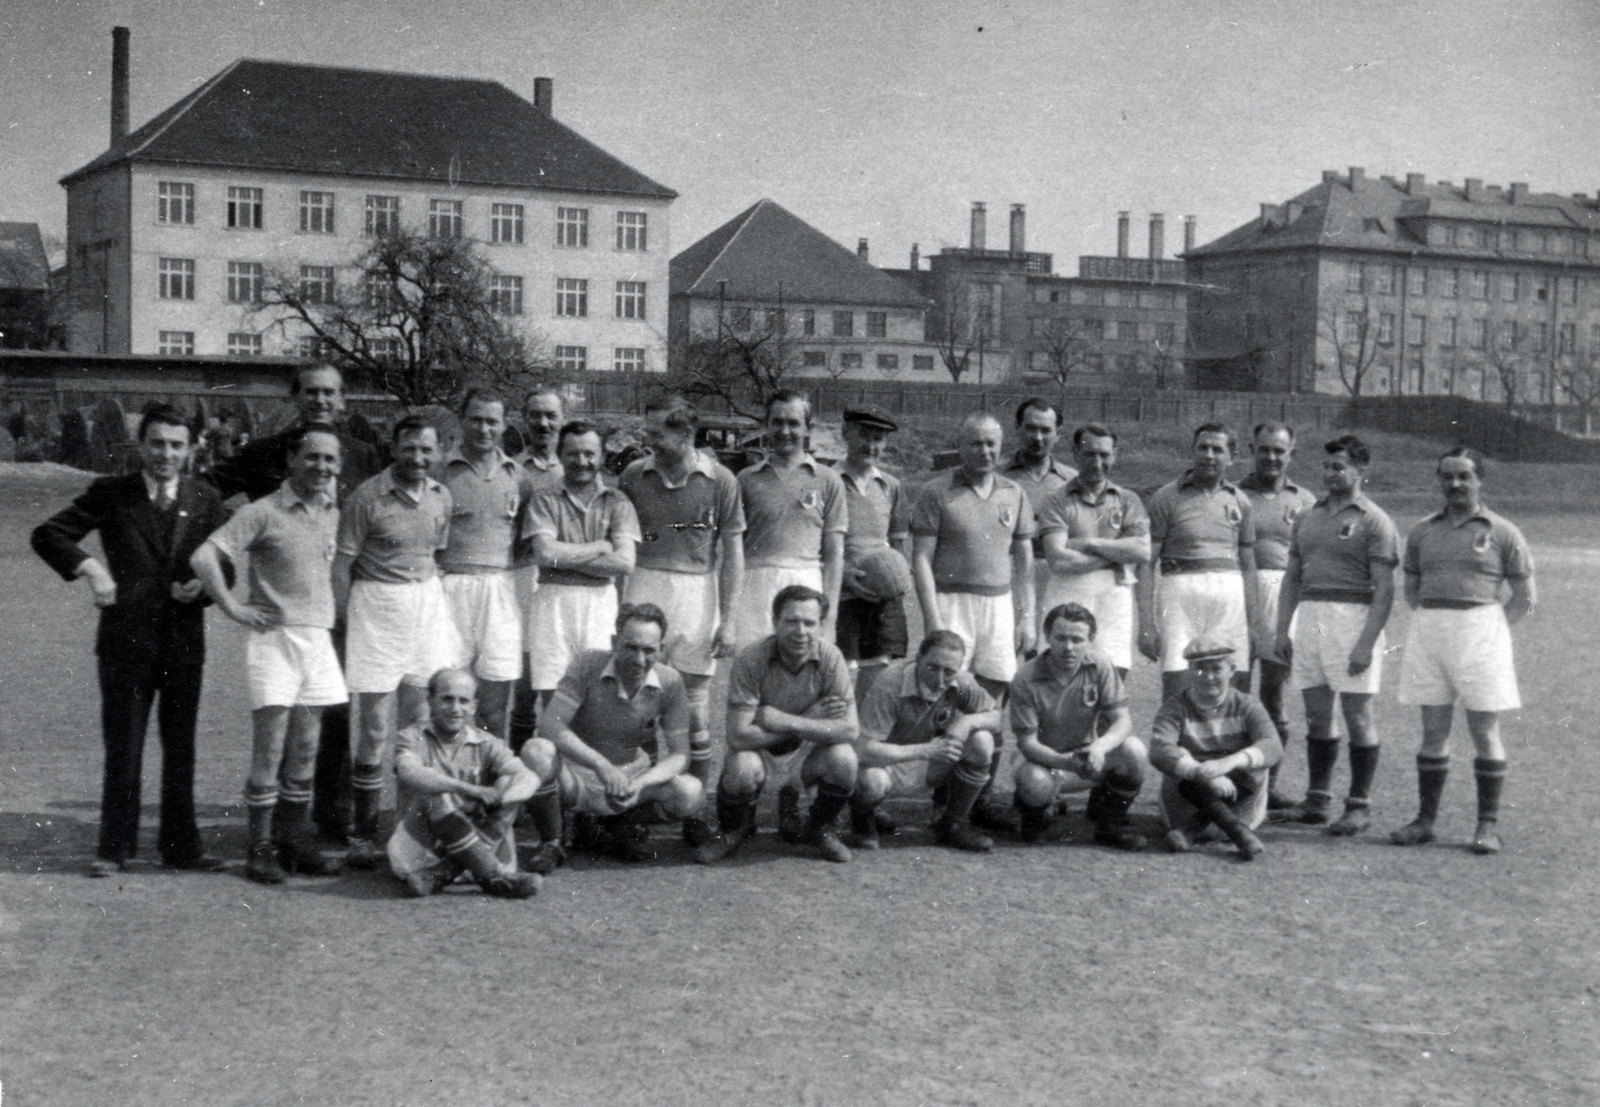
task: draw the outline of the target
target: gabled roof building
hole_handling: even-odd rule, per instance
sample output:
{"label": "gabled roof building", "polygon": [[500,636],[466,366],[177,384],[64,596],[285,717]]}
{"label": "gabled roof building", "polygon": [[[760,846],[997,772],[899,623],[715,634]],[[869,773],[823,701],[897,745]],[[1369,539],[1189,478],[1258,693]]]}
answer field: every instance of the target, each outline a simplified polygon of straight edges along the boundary
{"label": "gabled roof building", "polygon": [[241,59],[135,130],[128,131],[127,32],[119,27],[114,39],[111,145],[102,155],[61,179],[68,195],[68,246],[75,301],[71,333],[72,349],[110,353],[295,354],[302,352],[295,334],[264,333],[248,299],[264,268],[298,268],[310,280],[358,278],[347,269],[370,235],[398,225],[479,242],[496,270],[496,302],[552,347],[557,360],[572,368],[664,369],[671,191],[555,120],[549,79],[536,79],[532,103],[495,82]]}
{"label": "gabled roof building", "polygon": [[39,228],[36,223],[0,221],[0,349],[44,348],[50,340],[51,273]]}
{"label": "gabled roof building", "polygon": [[1201,287],[1190,306],[1191,353],[1205,387],[1374,394],[1460,394],[1482,399],[1556,403],[1564,359],[1600,356],[1600,197],[1533,193],[1525,183],[1487,187],[1479,179],[1428,184],[1422,174],[1372,178],[1357,166],[1344,173],[1325,171],[1320,183],[1282,204],[1263,203],[1259,217],[1184,255],[1190,281]]}

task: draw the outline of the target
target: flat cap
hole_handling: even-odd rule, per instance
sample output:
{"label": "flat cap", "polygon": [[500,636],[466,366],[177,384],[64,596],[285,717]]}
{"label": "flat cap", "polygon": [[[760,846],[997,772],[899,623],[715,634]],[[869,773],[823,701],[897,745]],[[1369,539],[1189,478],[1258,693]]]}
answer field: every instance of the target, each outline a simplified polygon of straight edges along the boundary
{"label": "flat cap", "polygon": [[1216,636],[1202,636],[1190,642],[1183,651],[1183,656],[1186,661],[1192,661],[1224,657],[1232,657],[1238,652],[1235,646]]}
{"label": "flat cap", "polygon": [[874,407],[861,407],[843,411],[844,422],[887,432],[894,432],[898,430],[898,425],[880,410]]}

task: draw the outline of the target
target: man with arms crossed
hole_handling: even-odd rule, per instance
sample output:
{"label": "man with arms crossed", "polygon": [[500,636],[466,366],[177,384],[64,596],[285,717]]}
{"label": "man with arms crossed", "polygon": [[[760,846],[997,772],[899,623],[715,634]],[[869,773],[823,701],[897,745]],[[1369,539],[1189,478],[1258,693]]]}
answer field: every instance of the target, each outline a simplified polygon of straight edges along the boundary
{"label": "man with arms crossed", "polygon": [[825,594],[829,605],[823,632],[830,644],[835,638],[834,614],[839,598],[848,519],[845,492],[839,474],[816,461],[805,448],[812,421],[810,400],[801,392],[785,391],[774,394],[766,407],[767,456],[760,463],[739,472],[738,481],[746,524],[744,535],[745,576],[737,617],[736,640],[741,648],[772,634],[771,599],[788,584],[801,584]]}
{"label": "man with arms crossed", "polygon": [[445,889],[464,869],[475,879],[486,894],[501,898],[526,899],[536,894],[542,882],[538,874],[518,872],[513,827],[521,803],[531,795],[538,781],[501,739],[473,725],[476,710],[474,677],[464,669],[441,669],[428,681],[428,721],[400,731],[395,759],[399,790],[399,820],[385,847],[390,868],[412,895],[424,897]]}
{"label": "man with arms crossed", "polygon": [[[530,483],[531,493],[558,486],[562,479],[558,453],[558,433],[565,421],[561,396],[549,386],[537,388],[524,400],[525,450],[518,458]],[[527,644],[523,643],[522,671],[515,686],[508,725],[510,747],[516,752],[535,733],[539,696],[532,690]],[[519,537],[514,546],[512,574],[522,623],[525,627],[539,577],[530,542]]]}
{"label": "man with arms crossed", "polygon": [[443,588],[466,651],[464,655],[477,679],[477,725],[500,737],[506,737],[507,711],[512,684],[519,676],[522,658],[522,617],[511,569],[518,522],[533,493],[532,483],[520,465],[503,452],[502,442],[506,427],[504,398],[495,393],[476,389],[468,393],[461,407],[462,437],[459,454],[446,460],[442,481],[451,494],[453,506],[448,545],[439,558]]}
{"label": "man with arms crossed", "polygon": [[[913,577],[926,630],[953,629],[968,647],[966,665],[993,699],[1002,703],[1017,666],[1017,653],[1031,650],[1035,642],[1032,541],[1036,529],[1031,505],[1021,486],[996,472],[1003,435],[999,423],[987,413],[968,415],[960,428],[960,467],[934,476],[920,488],[912,507]],[[972,821],[982,827],[1010,829],[1006,814],[988,810],[987,793],[1001,762],[1001,749],[994,750],[989,783],[975,805]]]}
{"label": "man with arms crossed", "polygon": [[1328,824],[1332,799],[1331,782],[1340,744],[1333,728],[1335,699],[1340,701],[1349,735],[1351,784],[1343,815],[1327,829],[1335,836],[1357,835],[1369,825],[1369,795],[1379,759],[1379,742],[1372,723],[1371,700],[1380,685],[1386,626],[1395,595],[1394,570],[1399,561],[1398,534],[1389,517],[1361,492],[1371,452],[1357,436],[1347,434],[1326,443],[1322,474],[1327,495],[1295,521],[1276,616],[1277,655],[1291,661],[1293,684],[1302,690],[1307,722],[1308,791],[1303,802],[1291,810],[1290,818],[1311,825]]}
{"label": "man with arms crossed", "polygon": [[[1054,456],[1062,425],[1061,412],[1040,397],[1030,397],[1020,403],[1015,413],[1018,446],[1011,460],[1000,470],[1001,474],[1019,485],[1027,495],[1036,519],[1044,503],[1077,475],[1077,471]],[[1050,575],[1050,566],[1045,558],[1041,532],[1033,537],[1034,593],[1041,605],[1045,585]]]}
{"label": "man with arms crossed", "polygon": [[935,838],[944,845],[980,853],[993,849],[993,840],[967,824],[971,808],[990,776],[992,756],[1002,723],[1000,710],[971,673],[962,669],[966,645],[953,630],[934,630],[925,637],[915,658],[891,662],[866,696],[861,711],[858,753],[861,766],[851,801],[853,831],[850,845],[871,850],[879,847],[876,808],[886,799],[946,786],[947,798],[942,815],[934,824]]}
{"label": "man with arms crossed", "polygon": [[342,508],[332,577],[337,605],[348,613],[346,683],[360,705],[360,731],[352,766],[356,826],[346,864],[356,868],[375,868],[382,856],[377,841],[384,762],[399,724],[412,725],[426,709],[427,684],[437,670],[458,665],[464,653],[437,570],[436,553],[447,547],[453,503],[449,489],[428,474],[439,452],[438,428],[423,415],[410,415],[395,424],[392,466],[360,486]]}
{"label": "man with arms crossed", "polygon": [[1017,769],[1015,802],[1020,811],[1023,841],[1038,842],[1048,837],[1050,813],[1061,792],[1091,789],[1086,814],[1095,827],[1094,841],[1120,849],[1140,851],[1148,843],[1130,827],[1127,813],[1142,787],[1146,762],[1146,747],[1134,736],[1123,681],[1111,659],[1095,647],[1096,617],[1080,604],[1062,604],[1050,610],[1043,623],[1047,650],[1023,664],[1011,685],[1009,712],[1021,755],[1027,760]]}
{"label": "man with arms crossed", "polygon": [[[643,434],[652,454],[627,466],[619,483],[636,508],[641,534],[634,572],[627,578],[623,599],[631,604],[653,604],[665,612],[668,629],[662,656],[683,678],[689,714],[689,772],[705,786],[709,785],[713,760],[709,724],[709,688],[717,659],[732,656],[734,617],[742,587],[744,515],[736,477],[709,454],[693,446],[699,418],[694,406],[679,396],[647,407]],[[684,825],[685,842],[696,847],[712,832],[700,819],[688,819]]]}
{"label": "man with arms crossed", "polygon": [[1248,671],[1252,638],[1259,626],[1259,593],[1253,549],[1255,541],[1253,513],[1248,496],[1225,478],[1236,446],[1234,434],[1223,424],[1207,423],[1197,428],[1192,439],[1192,468],[1182,478],[1160,488],[1150,500],[1151,563],[1137,585],[1140,625],[1139,648],[1146,657],[1162,666],[1162,698],[1169,701],[1186,684],[1189,671],[1183,650],[1198,636],[1213,637],[1236,646],[1235,669]]}
{"label": "man with arms crossed", "polygon": [[[1258,697],[1273,719],[1286,748],[1289,736],[1284,697],[1290,671],[1287,657],[1277,654],[1275,633],[1281,585],[1288,562],[1290,533],[1296,519],[1316,501],[1313,494],[1288,480],[1287,469],[1296,449],[1293,429],[1283,423],[1271,421],[1258,424],[1252,432],[1253,471],[1237,483],[1250,499],[1256,530],[1255,553],[1260,621],[1267,635],[1256,642],[1252,659],[1259,663]],[[1283,766],[1281,761],[1271,774],[1268,799],[1269,810],[1284,810],[1293,804],[1276,792],[1277,771]]]}
{"label": "man with arms crossed", "polygon": [[1423,738],[1417,760],[1420,809],[1416,820],[1390,835],[1395,844],[1412,845],[1434,841],[1434,824],[1448,772],[1450,734],[1455,702],[1462,704],[1474,748],[1479,817],[1471,848],[1478,854],[1499,853],[1503,844],[1497,828],[1499,802],[1506,770],[1506,756],[1499,730],[1499,713],[1521,706],[1509,628],[1534,609],[1536,594],[1532,556],[1519,528],[1481,504],[1483,461],[1476,451],[1458,445],[1440,458],[1436,472],[1446,506],[1414,526],[1408,534],[1403,561],[1405,597],[1413,612],[1402,659],[1399,699],[1421,707]]}
{"label": "man with arms crossed", "polygon": [[1073,446],[1078,475],[1045,499],[1036,519],[1049,572],[1039,606],[1045,613],[1065,603],[1076,603],[1094,614],[1099,632],[1095,647],[1104,651],[1125,681],[1131,667],[1134,630],[1133,582],[1150,555],[1149,519],[1137,494],[1112,483],[1109,477],[1116,463],[1117,435],[1100,424],[1088,424],[1074,430]]}
{"label": "man with arms crossed", "polygon": [[[563,811],[580,810],[598,818],[612,852],[626,863],[655,858],[643,820],[656,807],[670,818],[683,818],[698,806],[704,793],[700,781],[688,773],[688,714],[682,679],[671,666],[658,662],[667,629],[666,615],[655,604],[625,605],[618,612],[612,649],[580,652],[563,676],[540,721],[540,735],[525,746],[520,756],[542,781],[556,780]],[[660,747],[661,756],[652,765],[651,746]]]}
{"label": "man with arms crossed", "polygon": [[756,804],[768,779],[788,780],[798,765],[801,787],[818,787],[804,828],[780,826],[785,835],[815,846],[826,861],[848,862],[851,854],[832,829],[835,818],[846,807],[856,782],[858,763],[854,744],[858,734],[857,714],[845,658],[821,631],[827,615],[827,597],[806,585],[788,585],[774,597],[772,615],[777,632],[740,650],[730,673],[726,730],[729,750],[717,790],[718,832],[695,849],[695,861],[709,864],[722,860],[756,832]]}
{"label": "man with arms crossed", "polygon": [[[252,762],[244,794],[249,824],[248,878],[264,884],[283,883],[286,869],[309,875],[334,875],[340,868],[317,851],[310,809],[322,709],[349,700],[331,637],[336,612],[330,571],[335,552],[339,513],[332,496],[340,464],[340,440],[331,430],[313,425],[299,428],[288,455],[289,476],[277,492],[244,506],[194,553],[189,562],[208,595],[230,617],[247,628],[246,666],[252,711]],[[241,602],[230,592],[224,571],[225,558],[237,564],[248,555],[249,602]]]}
{"label": "man with arms crossed", "polygon": [[[103,878],[124,870],[137,853],[142,755],[150,712],[159,697],[158,723],[162,752],[159,849],[165,865],[181,870],[219,871],[224,862],[204,854],[194,814],[193,787],[196,721],[201,691],[204,654],[203,592],[188,563],[191,554],[227,517],[212,486],[181,474],[192,444],[190,427],[179,412],[165,404],[151,407],[142,418],[138,434],[140,473],[97,478],[73,503],[32,532],[32,549],[65,580],[85,579],[101,612],[96,640],[105,762],[97,856],[86,875]],[[105,565],[77,544],[94,530],[99,532]]]}

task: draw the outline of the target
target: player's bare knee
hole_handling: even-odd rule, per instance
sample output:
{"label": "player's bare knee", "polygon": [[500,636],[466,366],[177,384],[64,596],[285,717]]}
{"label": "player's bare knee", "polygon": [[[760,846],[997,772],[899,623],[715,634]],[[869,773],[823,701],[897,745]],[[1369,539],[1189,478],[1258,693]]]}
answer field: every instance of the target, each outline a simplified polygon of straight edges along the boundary
{"label": "player's bare knee", "polygon": [[718,788],[719,793],[731,797],[749,798],[758,793],[766,782],[765,768],[759,755],[749,751],[734,751],[725,759],[723,771]]}
{"label": "player's bare knee", "polygon": [[663,813],[670,818],[681,818],[687,816],[698,807],[703,796],[703,786],[697,778],[687,774],[680,774],[664,784],[658,797]]}
{"label": "player's bare knee", "polygon": [[1015,775],[1015,796],[1026,807],[1044,807],[1056,798],[1057,784],[1052,774],[1036,764],[1028,763],[1018,766]]}
{"label": "player's bare knee", "polygon": [[1142,740],[1137,737],[1129,736],[1107,757],[1106,772],[1134,781],[1142,781],[1148,766],[1148,751]]}
{"label": "player's bare knee", "polygon": [[859,762],[854,746],[848,743],[841,743],[828,746],[820,750],[816,761],[818,776],[821,781],[838,787],[849,788],[854,786],[858,773]]}
{"label": "player's bare knee", "polygon": [[874,766],[860,769],[857,775],[854,793],[856,801],[869,807],[882,802],[886,798],[891,785],[891,777],[888,769]]}
{"label": "player's bare knee", "polygon": [[983,729],[976,729],[971,731],[964,746],[960,760],[966,764],[988,766],[996,746],[996,738],[994,732]]}
{"label": "player's bare knee", "polygon": [[525,766],[538,776],[542,784],[550,781],[556,770],[558,755],[556,748],[552,742],[547,739],[536,737],[527,741],[523,746],[518,756]]}

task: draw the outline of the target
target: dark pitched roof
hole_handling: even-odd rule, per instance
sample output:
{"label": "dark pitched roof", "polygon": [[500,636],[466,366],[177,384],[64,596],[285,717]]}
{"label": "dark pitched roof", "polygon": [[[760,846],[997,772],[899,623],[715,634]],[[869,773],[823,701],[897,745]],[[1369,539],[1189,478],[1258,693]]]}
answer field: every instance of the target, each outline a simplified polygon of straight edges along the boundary
{"label": "dark pitched roof", "polygon": [[[1432,219],[1460,220],[1509,226],[1600,233],[1600,213],[1594,201],[1546,193],[1523,193],[1514,203],[1509,190],[1483,189],[1470,201],[1464,188],[1449,183],[1411,184],[1388,177],[1359,177],[1353,185],[1347,176],[1334,175],[1281,205],[1263,205],[1264,215],[1182,255],[1195,259],[1245,252],[1319,247],[1412,253],[1425,244],[1420,224]],[[1501,250],[1433,246],[1430,252],[1488,255]]]}
{"label": "dark pitched roof", "polygon": [[763,199],[675,256],[670,266],[670,288],[673,295],[718,296],[718,281],[727,281],[726,296],[767,301],[842,303],[921,309],[928,302],[908,285],[883,272],[771,200]]}
{"label": "dark pitched roof", "polygon": [[0,290],[48,291],[50,274],[47,259],[38,225],[24,222],[0,222]]}
{"label": "dark pitched roof", "polygon": [[676,193],[639,173],[496,82],[241,59],[233,63],[88,164],[63,178],[64,185],[110,165],[131,161],[327,174],[673,198]]}

